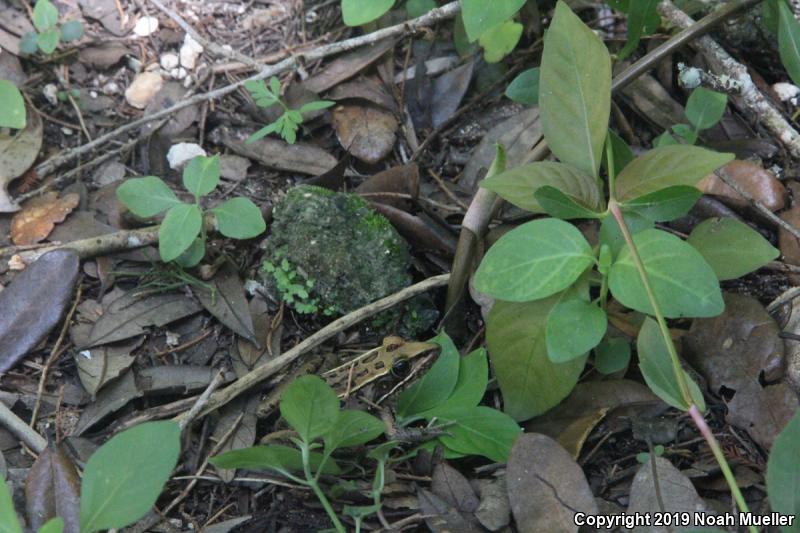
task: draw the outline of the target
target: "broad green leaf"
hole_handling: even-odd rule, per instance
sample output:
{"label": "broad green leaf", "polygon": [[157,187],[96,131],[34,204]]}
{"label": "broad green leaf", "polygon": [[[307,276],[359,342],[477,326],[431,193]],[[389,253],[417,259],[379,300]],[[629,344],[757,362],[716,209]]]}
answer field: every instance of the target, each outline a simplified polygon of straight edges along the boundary
{"label": "broad green leaf", "polygon": [[37,36],[37,44],[39,48],[43,53],[48,55],[53,53],[57,47],[60,39],[60,32],[57,30],[49,30],[39,33]]}
{"label": "broad green leaf", "polygon": [[326,100],[322,100],[318,101],[313,101],[302,105],[298,111],[300,114],[325,109],[335,105],[335,102]]}
{"label": "broad green leaf", "polygon": [[488,383],[488,360],[486,352],[482,347],[459,359],[460,361],[457,381],[452,393],[445,402],[420,414],[425,418],[430,418],[434,416],[439,416],[452,410],[473,407],[479,404],[485,393]]}
{"label": "broad green leaf", "polygon": [[618,54],[618,59],[621,60],[627,57],[638,45],[645,28],[646,23],[654,17],[659,18],[656,8],[659,0],[637,0],[629,4],[627,26],[627,41],[624,47]]}
{"label": "broad green leaf", "polygon": [[25,33],[20,40],[19,47],[21,53],[29,55],[36,53],[38,49],[38,34],[34,31]]}
{"label": "broad green leaf", "polygon": [[522,431],[516,422],[508,415],[500,411],[484,406],[449,411],[441,419],[445,421],[456,421],[456,425],[447,428],[449,435],[441,436],[440,441],[449,448],[457,452],[469,455],[480,455],[496,462],[506,462],[515,439]]}
{"label": "broad green leaf", "polygon": [[238,239],[247,239],[255,237],[264,232],[266,228],[266,224],[259,208],[249,199],[242,197],[237,197],[228,200],[211,210],[216,217],[220,233],[228,237]]}
{"label": "broad green leaf", "polygon": [[678,185],[665,188],[628,201],[621,205],[623,212],[636,214],[654,222],[669,221],[678,218],[687,214],[702,195],[701,191],[695,187],[683,185]]}
{"label": "broad green leaf", "polygon": [[540,91],[539,101],[543,134],[552,152],[564,163],[571,164],[591,176],[597,176],[601,161],[609,121],[611,86],[611,63],[609,54],[601,39],[573,13],[564,1],[559,0],[553,20],[545,36],[541,68]]}
{"label": "broad green leaf", "polygon": [[720,121],[727,105],[727,95],[722,93],[707,89],[701,86],[694,89],[687,101],[685,112],[686,117],[697,130],[709,129]]}
{"label": "broad green leaf", "polygon": [[493,0],[489,3],[484,0],[461,0],[462,16],[464,26],[469,42],[474,42],[488,30],[510,19],[524,4],[526,0]]}
{"label": "broad green leaf", "polygon": [[483,259],[475,275],[475,286],[479,291],[498,299],[513,302],[521,302],[545,298],[570,286],[594,261],[591,246],[576,227],[559,219],[547,218],[528,222],[502,236],[489,250]]}
{"label": "broad green leaf", "polygon": [[538,104],[540,75],[540,67],[525,70],[517,75],[507,87],[505,93],[506,97],[518,103],[528,106],[532,106]]}
{"label": "broad green leaf", "polygon": [[118,200],[134,214],[140,217],[149,218],[154,216],[163,211],[181,203],[166,183],[159,178],[154,176],[127,179],[117,189],[116,193]]}
{"label": "broad green leaf", "polygon": [[779,52],[782,63],[790,77],[795,84],[800,84],[800,23],[795,19],[794,15],[789,7],[786,3],[782,1],[778,3],[778,34]]}
{"label": "broad green leaf", "polygon": [[383,434],[385,427],[381,420],[363,411],[350,409],[346,409],[339,412],[334,425],[323,436],[326,452],[331,453],[338,448],[358,446],[374,439]]}
{"label": "broad green leaf", "polygon": [[192,159],[185,167],[183,173],[183,181],[184,187],[196,197],[205,196],[215,189],[219,182],[220,174],[220,165],[219,156],[216,155],[211,157],[198,156]]}
{"label": "broad green leaf", "polygon": [[487,63],[496,63],[500,61],[515,48],[522,34],[523,25],[511,20],[507,20],[486,31],[480,36],[479,41],[484,50],[484,58]]}
{"label": "broad green leaf", "polygon": [[658,147],[637,158],[621,171],[616,180],[616,197],[618,201],[623,202],[669,187],[679,185],[694,186],[704,177],[733,159],[733,154],[721,153],[694,146],[679,145]]}
{"label": "broad green leaf", "polygon": [[175,262],[180,266],[184,268],[191,268],[197,265],[201,261],[205,254],[205,242],[200,238],[195,238],[191,246],[175,259]]}
{"label": "broad green leaf", "polygon": [[[651,318],[647,317],[640,330],[637,340],[637,350],[639,358],[639,367],[648,386],[656,395],[669,405],[684,411],[688,410],[689,406],[686,402],[681,393],[668,350],[657,323]],[[689,392],[693,401],[701,411],[705,411],[705,404],[701,391],[685,370],[681,369],[689,387]]]}
{"label": "broad green leaf", "polygon": [[[634,235],[633,239],[648,275],[656,299],[664,315],[669,318],[692,317],[709,317],[718,315],[724,310],[724,304],[716,275],[713,270],[698,251],[676,236],[656,229],[648,229]],[[626,245],[620,253],[609,273],[609,287],[614,297],[625,306],[650,315],[654,313],[630,251]]]}
{"label": "broad green leaf", "polygon": [[50,0],[37,0],[33,10],[32,19],[35,27],[40,33],[51,29],[55,27],[58,21],[58,11],[57,9]]}
{"label": "broad green leaf", "polygon": [[[636,158],[631,149],[623,139],[617,134],[613,130],[609,129],[606,141],[606,145],[610,144],[611,149],[614,161],[614,170],[615,176],[632,161]],[[608,170],[608,163],[606,159],[607,155],[604,149],[603,158],[603,165],[607,172]]]}
{"label": "broad green leaf", "polygon": [[786,3],[786,0],[768,0],[762,3],[763,8],[762,10],[761,19],[765,28],[774,35],[777,35],[779,30],[779,7],[778,2]]}
{"label": "broad green leaf", "polygon": [[0,533],[24,533],[18,519],[14,506],[11,493],[9,489],[6,481],[2,475],[0,475]]}
{"label": "broad green leaf", "polygon": [[719,280],[735,279],[754,271],[780,256],[780,252],[758,233],[747,225],[733,218],[712,218],[704,221],[694,228],[687,242],[697,249],[713,269]]}
{"label": "broad green leaf", "polygon": [[200,209],[195,205],[179,203],[169,209],[159,229],[159,251],[162,261],[167,262],[174,260],[188,249],[193,243],[196,237],[200,234],[202,222],[202,215]]}
{"label": "broad green leaf", "polygon": [[84,31],[83,24],[78,20],[72,20],[63,24],[60,29],[61,35],[61,40],[68,42],[79,39],[84,35]]}
{"label": "broad green leaf", "polygon": [[14,84],[7,80],[0,79],[0,127],[6,127],[18,129],[25,129],[26,119],[25,102],[20,92]]}
{"label": "broad green leaf", "polygon": [[[612,256],[616,257],[619,253],[626,245],[625,241],[616,219],[612,216],[607,216],[602,221],[599,234],[600,243],[609,246]],[[624,219],[632,235],[654,227],[654,222],[634,212],[623,212]]]}
{"label": "broad green leaf", "polygon": [[544,300],[522,303],[497,301],[492,308],[487,321],[486,332],[487,344],[493,368],[502,393],[505,412],[519,422],[541,414],[558,404],[572,391],[584,367],[585,359],[580,358],[564,363],[552,363],[547,354],[545,329],[548,314],[555,304],[560,301],[561,295],[557,295]]}
{"label": "broad green leaf", "polygon": [[408,419],[443,404],[452,395],[458,380],[459,374],[460,356],[457,349],[450,338],[446,333],[442,333],[429,341],[440,345],[442,350],[436,361],[427,372],[407,389],[400,394],[397,405],[397,414],[399,418]]}
{"label": "broad green leaf", "polygon": [[794,518],[793,525],[789,527],[781,527],[784,533],[800,531],[800,411],[797,411],[775,440],[771,448],[767,465],[766,482],[770,505],[773,511],[789,516]]}
{"label": "broad green leaf", "polygon": [[565,220],[585,218],[601,218],[603,214],[585,207],[575,200],[552,186],[544,186],[537,189],[534,194],[535,199],[544,210],[551,216]]}
{"label": "broad green leaf", "polygon": [[62,533],[64,529],[65,524],[63,519],[59,517],[54,517],[46,522],[45,524],[40,527],[37,533]]}
{"label": "broad green leaf", "polygon": [[653,148],[660,148],[666,146],[676,145],[679,144],[678,142],[669,130],[665,131],[653,140]]}
{"label": "broad green leaf", "polygon": [[317,375],[307,375],[294,380],[286,389],[280,401],[280,411],[282,416],[292,428],[296,430],[301,439],[308,443],[328,432],[334,425],[339,414],[339,400],[334,390]]}
{"label": "broad green leaf", "polygon": [[547,318],[545,333],[548,356],[555,363],[567,362],[584,356],[602,340],[607,328],[607,317],[605,312],[596,304],[579,299],[569,299],[559,303],[552,309]]}
{"label": "broad green leaf", "polygon": [[425,14],[431,10],[437,7],[437,3],[433,0],[407,0],[405,7],[407,14],[409,18],[416,18]]}
{"label": "broad green leaf", "polygon": [[543,186],[551,186],[570,196],[586,207],[595,210],[600,208],[600,192],[595,178],[571,166],[555,162],[536,162],[513,168],[482,180],[479,185],[494,192],[504,199],[520,208],[536,213],[543,213],[544,209],[535,198],[534,193]]}
{"label": "broad green leaf", "polygon": [[[211,458],[209,462],[216,467],[225,469],[238,468],[257,470],[261,469],[274,470],[280,472],[303,472],[303,465],[301,452],[297,449],[281,445],[265,445],[233,450]],[[323,459],[323,454],[311,451],[309,457],[309,462],[313,472],[317,470]],[[341,471],[335,462],[329,459],[324,463],[323,474],[338,475]]]}
{"label": "broad green leaf", "polygon": [[113,437],[94,452],[86,464],[81,485],[81,532],[87,533],[114,528],[122,528],[136,521],[149,511],[156,501],[176,464],[180,453],[180,427],[173,421],[160,421],[140,424]]}
{"label": "broad green leaf", "polygon": [[466,33],[464,26],[462,13],[460,11],[454,19],[453,28],[453,42],[458,55],[463,58],[468,57],[478,52],[481,46],[476,42],[471,42]]}
{"label": "broad green leaf", "polygon": [[673,133],[681,138],[686,142],[682,143],[690,145],[696,144],[698,138],[698,134],[694,127],[687,124],[674,124],[671,129]]}
{"label": "broad green leaf", "polygon": [[595,368],[602,374],[610,374],[624,370],[628,365],[631,355],[631,348],[628,340],[618,337],[606,337],[595,349]]}
{"label": "broad green leaf", "polygon": [[342,0],[341,4],[343,20],[346,25],[351,26],[359,26],[372,21],[380,17],[388,11],[394,3],[394,0]]}

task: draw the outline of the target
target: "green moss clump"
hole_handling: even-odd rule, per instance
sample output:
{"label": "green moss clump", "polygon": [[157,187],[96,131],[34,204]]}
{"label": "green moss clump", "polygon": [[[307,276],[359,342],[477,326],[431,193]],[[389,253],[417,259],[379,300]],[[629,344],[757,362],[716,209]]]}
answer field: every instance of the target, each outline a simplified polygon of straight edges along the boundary
{"label": "green moss clump", "polygon": [[266,284],[275,288],[282,298],[297,311],[303,313],[322,313],[328,316],[339,316],[408,286],[412,280],[408,271],[410,259],[407,245],[388,220],[370,208],[364,200],[355,195],[336,193],[316,186],[300,186],[290,190],[275,207],[262,272]]}

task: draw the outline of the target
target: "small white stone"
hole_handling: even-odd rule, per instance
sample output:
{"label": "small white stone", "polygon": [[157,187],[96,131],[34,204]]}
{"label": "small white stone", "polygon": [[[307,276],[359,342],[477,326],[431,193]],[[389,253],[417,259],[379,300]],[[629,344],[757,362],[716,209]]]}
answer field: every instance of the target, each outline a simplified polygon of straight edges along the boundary
{"label": "small white stone", "polygon": [[62,133],[66,136],[70,136],[74,133],[72,129],[66,127],[62,127],[61,129]]}
{"label": "small white stone", "polygon": [[139,19],[136,23],[133,30],[134,34],[140,37],[145,37],[153,33],[158,29],[159,25],[158,18],[146,16]]}
{"label": "small white stone", "polygon": [[42,90],[44,96],[51,105],[58,105],[58,97],[57,99],[58,90],[57,86],[51,83],[44,86]]}
{"label": "small white stone", "polygon": [[98,95],[97,91],[93,90],[90,90],[89,92],[89,96],[94,99],[95,99],[99,96]]}
{"label": "small white stone", "polygon": [[188,34],[186,34],[182,45],[180,49],[180,64],[187,69],[192,70],[194,69],[198,58],[205,48],[201,45]]}
{"label": "small white stone", "polygon": [[184,79],[188,74],[188,72],[185,68],[181,67],[177,67],[175,68],[174,68],[169,71],[169,75],[174,78],[180,80]]}
{"label": "small white stone", "polygon": [[163,81],[160,75],[154,72],[144,72],[137,75],[131,84],[125,92],[126,99],[130,105],[139,109],[144,109],[161,89],[163,85]]}
{"label": "small white stone", "polygon": [[780,100],[784,102],[791,101],[792,104],[796,104],[798,94],[800,94],[800,88],[793,84],[784,82],[781,82],[773,84],[772,88]]}
{"label": "small white stone", "polygon": [[103,94],[110,95],[118,94],[120,91],[119,85],[115,81],[111,81],[102,86],[102,90]]}
{"label": "small white stone", "polygon": [[160,64],[163,69],[169,71],[179,66],[179,58],[177,54],[169,52],[162,55],[160,59]]}
{"label": "small white stone", "polygon": [[92,355],[90,350],[84,350],[79,352],[79,355],[85,358],[86,359],[90,360],[92,359]]}
{"label": "small white stone", "polygon": [[167,157],[170,168],[176,170],[183,166],[196,156],[206,156],[205,150],[196,143],[178,143],[171,147],[168,152]]}

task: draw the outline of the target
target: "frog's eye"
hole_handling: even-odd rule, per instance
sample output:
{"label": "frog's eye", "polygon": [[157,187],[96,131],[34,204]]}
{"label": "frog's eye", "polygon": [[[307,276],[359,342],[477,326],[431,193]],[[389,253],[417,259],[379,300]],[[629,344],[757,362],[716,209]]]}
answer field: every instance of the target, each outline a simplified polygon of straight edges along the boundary
{"label": "frog's eye", "polygon": [[410,369],[410,362],[406,359],[401,359],[393,363],[391,372],[394,377],[401,378],[405,377],[408,373]]}

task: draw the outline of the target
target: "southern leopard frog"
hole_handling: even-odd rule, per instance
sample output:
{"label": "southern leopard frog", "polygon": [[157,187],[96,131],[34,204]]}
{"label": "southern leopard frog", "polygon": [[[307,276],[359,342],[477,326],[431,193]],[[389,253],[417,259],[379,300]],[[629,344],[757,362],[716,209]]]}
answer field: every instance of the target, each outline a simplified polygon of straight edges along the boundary
{"label": "southern leopard frog", "polygon": [[[390,373],[398,362],[414,358],[436,348],[436,344],[424,342],[408,342],[399,337],[389,336],[384,339],[381,345],[358,356],[339,366],[323,372],[321,376],[337,393],[341,398]],[[267,416],[277,407],[286,386],[296,378],[315,371],[319,365],[318,361],[304,363],[293,372],[285,377],[281,385],[271,391],[260,403],[257,410],[257,417],[262,418]]]}

